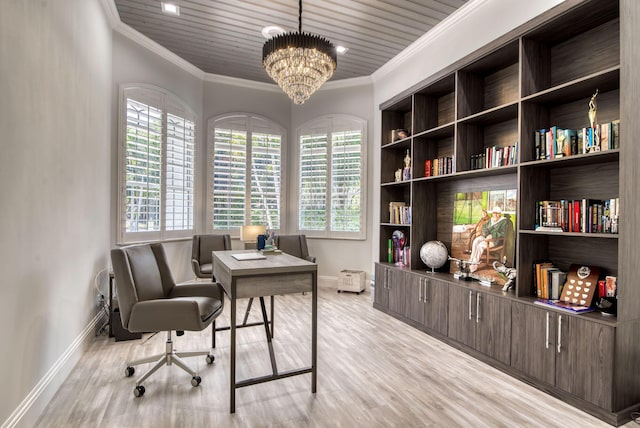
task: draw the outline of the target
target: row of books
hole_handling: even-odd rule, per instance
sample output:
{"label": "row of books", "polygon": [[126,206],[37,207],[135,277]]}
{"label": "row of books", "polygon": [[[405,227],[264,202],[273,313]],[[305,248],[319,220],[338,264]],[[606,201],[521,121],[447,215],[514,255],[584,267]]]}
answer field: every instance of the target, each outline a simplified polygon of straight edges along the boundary
{"label": "row of books", "polygon": [[619,225],[619,197],[605,200],[598,200],[584,199],[578,200],[540,201],[536,202],[536,230],[545,231],[570,232],[597,233],[618,233]]}
{"label": "row of books", "polygon": [[517,163],[517,141],[514,145],[505,147],[497,146],[486,147],[484,153],[471,155],[470,166],[471,170],[490,168],[503,166],[514,165]]}
{"label": "row of books", "polygon": [[407,206],[405,202],[389,202],[389,223],[394,224],[411,224],[411,206]]}
{"label": "row of books", "polygon": [[447,174],[452,174],[455,170],[454,166],[453,157],[449,156],[445,156],[430,160],[425,160],[425,177],[435,176]]}
{"label": "row of books", "polygon": [[534,282],[536,289],[536,297],[543,299],[550,299],[557,300],[561,298],[562,291],[567,275],[567,273],[554,266],[551,262],[534,263]]}
{"label": "row of books", "polygon": [[591,127],[579,129],[566,129],[555,126],[546,129],[542,129],[535,131],[535,159],[551,159],[565,157],[573,155],[604,151],[619,148],[619,119],[614,121],[596,125],[592,129]]}

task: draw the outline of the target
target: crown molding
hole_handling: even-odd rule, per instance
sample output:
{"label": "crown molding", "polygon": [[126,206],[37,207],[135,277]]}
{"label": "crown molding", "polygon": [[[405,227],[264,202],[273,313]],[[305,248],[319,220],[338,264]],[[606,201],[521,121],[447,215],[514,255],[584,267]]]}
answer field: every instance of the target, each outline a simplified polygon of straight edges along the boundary
{"label": "crown molding", "polygon": [[246,88],[266,91],[271,92],[281,92],[281,89],[275,84],[257,81],[209,73],[204,73],[203,80],[206,82],[210,82]]}
{"label": "crown molding", "polygon": [[374,72],[371,77],[374,82],[379,80],[401,65],[415,54],[430,44],[436,39],[440,37],[452,27],[457,25],[469,15],[490,0],[471,0],[439,23],[426,33]]}
{"label": "crown molding", "polygon": [[368,85],[373,84],[373,80],[370,74],[369,76],[365,76],[359,77],[326,82],[323,86],[318,89],[318,91],[337,89],[359,86]]}

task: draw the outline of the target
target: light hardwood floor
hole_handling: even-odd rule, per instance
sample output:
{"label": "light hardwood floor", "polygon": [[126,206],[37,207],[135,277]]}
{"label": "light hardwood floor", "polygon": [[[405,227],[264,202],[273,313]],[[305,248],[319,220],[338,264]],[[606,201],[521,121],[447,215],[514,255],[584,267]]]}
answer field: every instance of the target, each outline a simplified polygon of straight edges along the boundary
{"label": "light hardwood floor", "polygon": [[[158,334],[145,344],[140,341],[116,342],[103,336],[98,337],[52,400],[38,421],[37,427],[448,427],[456,426],[491,427],[533,426],[538,427],[604,427],[608,425],[449,346],[372,308],[370,294],[337,293],[332,289],[321,288],[319,294],[318,388],[315,395],[310,392],[310,374],[239,389],[236,396],[236,414],[229,414],[229,332],[218,332],[215,364],[207,366],[203,357],[188,358],[188,362],[201,373],[202,384],[195,388],[190,385],[190,376],[175,366],[162,368],[145,382],[146,392],[142,399],[133,396],[134,378],[124,378],[124,361],[164,350],[165,334]],[[280,371],[307,365],[310,360],[310,295],[276,296],[275,350]],[[238,329],[238,379],[267,374],[270,368],[263,327]],[[178,350],[205,348],[210,345],[210,329],[200,333],[187,333],[174,339]],[[219,325],[227,325],[229,307],[218,320]],[[255,305],[250,318],[258,319],[259,305]],[[136,375],[143,373],[147,366],[139,366]],[[638,426],[629,421],[628,427]]]}

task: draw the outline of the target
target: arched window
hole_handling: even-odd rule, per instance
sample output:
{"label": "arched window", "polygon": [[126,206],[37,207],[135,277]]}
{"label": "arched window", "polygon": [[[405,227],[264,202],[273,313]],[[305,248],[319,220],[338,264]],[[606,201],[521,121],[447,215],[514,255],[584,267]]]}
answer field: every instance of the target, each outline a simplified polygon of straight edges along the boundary
{"label": "arched window", "polygon": [[346,115],[331,115],[309,121],[298,128],[298,231],[312,237],[366,239],[365,217],[365,198],[366,120]]}
{"label": "arched window", "polygon": [[196,117],[193,111],[177,97],[162,89],[148,85],[127,85],[120,87],[119,141],[119,241],[125,243],[187,237],[192,236],[194,231],[194,212]]}
{"label": "arched window", "polygon": [[281,228],[281,210],[283,198],[282,184],[284,147],[286,136],[284,128],[265,118],[245,113],[235,113],[208,119],[208,180],[207,229],[211,232],[225,232],[238,237],[240,226],[253,224],[264,225],[269,229],[276,231]]}

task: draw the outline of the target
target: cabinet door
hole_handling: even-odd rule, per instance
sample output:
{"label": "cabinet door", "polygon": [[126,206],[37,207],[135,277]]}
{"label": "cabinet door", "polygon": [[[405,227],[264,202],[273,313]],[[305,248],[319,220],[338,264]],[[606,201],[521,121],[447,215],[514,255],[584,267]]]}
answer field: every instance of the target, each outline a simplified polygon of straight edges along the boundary
{"label": "cabinet door", "polygon": [[389,269],[381,265],[377,264],[375,266],[375,276],[374,299],[375,303],[385,308],[389,307],[388,306],[388,281]]}
{"label": "cabinet door", "polygon": [[405,273],[405,291],[406,317],[420,324],[424,324],[424,312],[425,308],[424,301],[424,292],[425,286],[424,286],[426,279],[424,276],[411,273]]}
{"label": "cabinet door", "polygon": [[476,330],[475,311],[475,293],[471,290],[462,287],[454,286],[449,287],[448,312],[448,337],[469,346],[475,347],[475,334]]}
{"label": "cabinet door", "polygon": [[388,304],[389,310],[401,315],[405,315],[406,311],[405,292],[406,285],[405,282],[405,272],[399,269],[388,268]]}
{"label": "cabinet door", "polygon": [[527,375],[550,385],[555,385],[555,356],[556,350],[555,345],[556,331],[556,314],[552,312],[513,301],[512,309],[511,366]]}
{"label": "cabinet door", "polygon": [[424,311],[424,325],[430,329],[446,335],[448,324],[447,320],[448,308],[448,296],[449,284],[441,281],[429,278],[425,278],[425,283],[423,291]]}
{"label": "cabinet door", "polygon": [[558,322],[556,352],[556,386],[607,410],[612,410],[612,399],[614,352],[614,328],[581,318],[557,314]]}
{"label": "cabinet door", "polygon": [[510,364],[511,342],[511,304],[510,300],[484,293],[476,293],[476,323],[477,327],[476,338],[476,349],[485,354],[493,358],[506,364]]}

